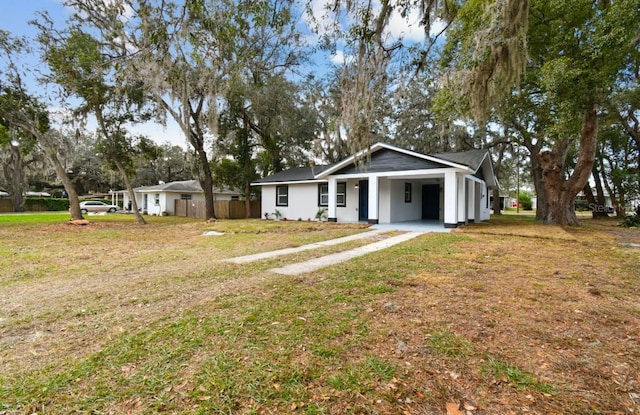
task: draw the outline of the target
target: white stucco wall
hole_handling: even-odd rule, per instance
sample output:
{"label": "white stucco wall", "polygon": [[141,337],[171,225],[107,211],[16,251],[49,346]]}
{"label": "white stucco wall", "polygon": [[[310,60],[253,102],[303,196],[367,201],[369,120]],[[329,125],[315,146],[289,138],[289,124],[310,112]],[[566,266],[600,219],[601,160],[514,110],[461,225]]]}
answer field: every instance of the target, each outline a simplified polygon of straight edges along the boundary
{"label": "white stucco wall", "polygon": [[[164,209],[165,201],[164,193],[147,193],[148,197],[147,214],[150,215],[160,215]],[[156,194],[160,203],[156,204]]]}
{"label": "white stucco wall", "polygon": [[276,206],[276,185],[266,185],[262,187],[261,208],[262,210],[261,215],[263,219],[266,211],[269,213],[271,219],[276,209],[282,214],[282,219],[292,220],[296,220],[300,219],[305,220],[309,219],[314,220],[318,209],[318,183],[303,183],[299,184],[288,184],[288,206]]}
{"label": "white stucco wall", "polygon": [[[319,208],[318,203],[318,182],[312,183],[302,183],[288,184],[289,198],[288,206],[276,206],[276,185],[266,185],[262,186],[261,204],[261,217],[264,218],[265,211],[269,213],[271,219],[274,211],[278,209],[286,220],[308,219],[315,220],[315,216]],[[354,179],[348,180],[338,180],[346,182],[346,206],[338,206],[336,209],[337,222],[358,222],[359,218],[359,191],[355,186],[359,181]]]}
{"label": "white stucco wall", "polygon": [[337,218],[338,222],[358,222],[359,218],[359,190],[354,187],[360,181],[353,179],[349,179],[351,180],[346,180],[346,189],[347,193],[346,200],[346,206],[342,207],[337,207]]}
{"label": "white stucco wall", "polygon": [[[422,215],[422,184],[417,181],[407,180],[390,180],[390,195],[391,209],[390,222],[398,222],[420,220]],[[405,183],[410,183],[412,188],[412,195],[410,203],[405,202]]]}
{"label": "white stucco wall", "polygon": [[[387,178],[380,178],[378,181],[379,188],[378,217],[379,223],[391,223],[391,205],[392,201],[391,192],[391,181]],[[370,206],[369,208],[370,212],[371,210]],[[368,190],[371,192],[371,189]]]}
{"label": "white stucco wall", "polygon": [[490,220],[491,206],[489,202],[489,191],[485,182],[482,182],[480,186],[481,190],[480,209],[480,220],[484,221],[484,220]]}
{"label": "white stucco wall", "polygon": [[[391,179],[382,176],[378,181],[379,186],[378,215],[379,223],[388,223],[420,220],[422,216],[422,186],[426,180]],[[262,185],[262,208],[261,217],[268,211],[271,219],[275,210],[279,210],[284,218],[288,220],[308,219],[315,220],[315,216],[318,209],[318,182],[309,183],[288,183],[288,206],[276,206],[276,185]],[[454,204],[454,217],[458,218],[458,211],[459,204],[468,211],[468,217],[478,220],[488,220],[490,216],[490,206],[487,206],[488,191],[485,183],[467,179],[467,188],[465,192],[456,193],[456,197],[465,196],[474,198],[458,204],[457,198]],[[355,187],[360,179],[352,179],[342,180],[338,179],[339,182],[346,181],[346,206],[336,208],[336,217],[338,222],[347,223],[359,222],[359,189]],[[404,203],[404,183],[412,183],[412,199],[410,203]],[[439,195],[439,213],[440,221],[444,220],[445,191],[441,191]],[[150,194],[150,206],[152,201]]]}

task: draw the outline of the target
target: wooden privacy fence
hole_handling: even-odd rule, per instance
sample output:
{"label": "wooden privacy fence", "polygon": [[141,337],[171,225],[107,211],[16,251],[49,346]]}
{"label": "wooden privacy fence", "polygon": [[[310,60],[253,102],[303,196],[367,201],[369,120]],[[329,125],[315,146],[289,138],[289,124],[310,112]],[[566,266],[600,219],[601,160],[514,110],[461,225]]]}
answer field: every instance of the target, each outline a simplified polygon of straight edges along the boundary
{"label": "wooden privacy fence", "polygon": [[[232,200],[230,201],[214,201],[215,216],[219,219],[238,219],[245,218],[245,201]],[[204,201],[181,200],[175,200],[174,211],[176,216],[181,216],[205,219],[206,210]],[[251,218],[261,218],[261,205],[260,200],[251,200]]]}
{"label": "wooden privacy fence", "polygon": [[0,199],[0,212],[13,212],[13,204],[11,200],[9,199]]}

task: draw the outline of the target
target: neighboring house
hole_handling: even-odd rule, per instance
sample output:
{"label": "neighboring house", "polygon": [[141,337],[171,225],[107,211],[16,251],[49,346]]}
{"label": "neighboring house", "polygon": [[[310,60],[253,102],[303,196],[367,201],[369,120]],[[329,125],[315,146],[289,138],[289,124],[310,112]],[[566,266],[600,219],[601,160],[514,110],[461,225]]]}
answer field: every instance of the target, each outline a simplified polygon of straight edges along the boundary
{"label": "neighboring house", "polygon": [[4,191],[1,191],[0,189],[0,198],[7,197],[11,196],[10,195],[10,194]]}
{"label": "neighboring house", "polygon": [[[447,227],[454,227],[469,222],[487,220],[490,216],[489,189],[498,186],[494,173],[490,156],[487,150],[474,150],[462,152],[427,155],[378,142],[368,150],[333,165],[290,169],[256,181],[251,184],[262,187],[262,215],[271,214],[278,210],[284,218],[291,220],[315,218],[319,209],[326,209],[328,221],[349,222],[387,223],[424,220],[437,220]],[[361,167],[356,160],[362,160]]]}
{"label": "neighboring house", "polygon": [[[195,180],[189,180],[187,181],[179,181],[166,183],[162,183],[157,185],[135,188],[134,191],[138,207],[143,213],[151,215],[161,215],[165,212],[170,215],[174,215],[175,200],[184,200],[205,202],[204,193],[199,181]],[[236,191],[227,189],[214,189],[214,201],[221,201],[236,200],[240,198],[240,193]],[[130,199],[127,190],[120,190],[112,193],[116,198],[116,202],[118,197],[122,197],[124,210],[130,210]]]}

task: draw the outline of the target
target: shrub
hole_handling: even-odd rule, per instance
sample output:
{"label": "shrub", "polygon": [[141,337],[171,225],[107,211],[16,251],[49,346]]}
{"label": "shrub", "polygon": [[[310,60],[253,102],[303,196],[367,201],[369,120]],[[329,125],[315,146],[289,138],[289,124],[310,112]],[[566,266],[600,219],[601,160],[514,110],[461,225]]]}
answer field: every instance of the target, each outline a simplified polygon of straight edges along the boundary
{"label": "shrub", "polygon": [[64,211],[69,209],[69,199],[63,199],[44,197],[30,197],[25,199],[25,210],[30,211]]}
{"label": "shrub", "polygon": [[619,225],[623,227],[631,228],[632,227],[640,227],[640,207],[638,207],[635,214],[626,216],[623,220]]}
{"label": "shrub", "polygon": [[519,196],[519,202],[523,210],[532,210],[532,199],[530,194],[526,192],[521,192]]}

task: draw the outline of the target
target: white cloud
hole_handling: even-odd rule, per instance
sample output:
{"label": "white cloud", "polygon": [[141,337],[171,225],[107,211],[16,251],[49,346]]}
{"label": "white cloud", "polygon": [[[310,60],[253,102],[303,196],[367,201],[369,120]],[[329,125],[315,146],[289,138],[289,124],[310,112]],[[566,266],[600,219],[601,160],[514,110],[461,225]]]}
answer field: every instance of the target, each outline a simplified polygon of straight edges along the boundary
{"label": "white cloud", "polygon": [[350,54],[345,55],[344,51],[340,50],[337,50],[331,57],[331,62],[336,65],[341,65],[345,63],[351,64],[355,61],[355,57],[352,55],[348,55]]}
{"label": "white cloud", "polygon": [[406,17],[402,17],[397,9],[393,10],[387,29],[388,33],[394,40],[403,39],[404,41],[415,42],[421,42],[425,40],[424,30],[422,26],[420,26],[420,13],[416,8],[412,8]]}
{"label": "white cloud", "polygon": [[344,63],[345,62],[344,53],[344,52],[339,50],[334,54],[333,54],[331,58],[331,62],[334,64],[340,65]]}

